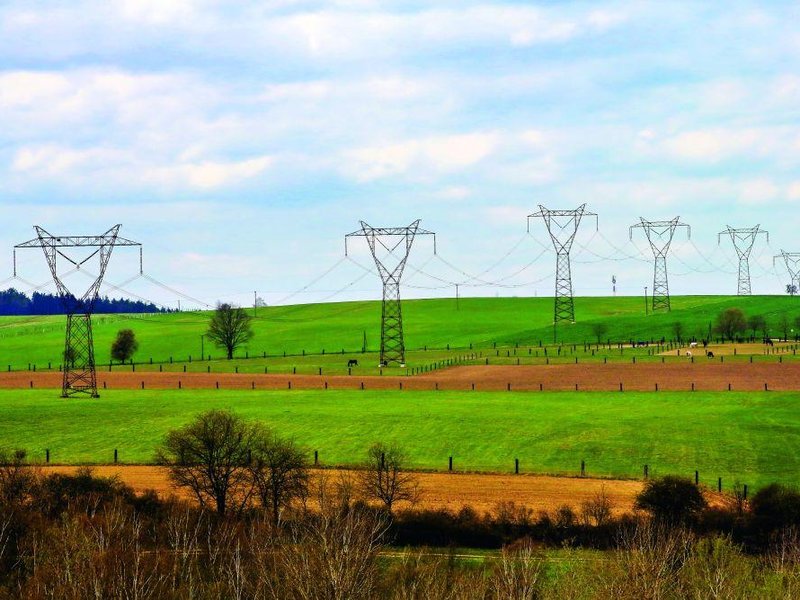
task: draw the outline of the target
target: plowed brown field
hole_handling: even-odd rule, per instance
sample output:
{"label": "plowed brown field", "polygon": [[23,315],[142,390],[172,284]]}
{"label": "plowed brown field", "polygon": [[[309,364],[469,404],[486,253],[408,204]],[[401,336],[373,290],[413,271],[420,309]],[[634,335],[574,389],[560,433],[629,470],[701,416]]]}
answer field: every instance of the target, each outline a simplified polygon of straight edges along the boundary
{"label": "plowed brown field", "polygon": [[[624,391],[652,391],[656,389],[666,391],[688,391],[692,389],[707,391],[737,391],[757,391],[767,389],[775,391],[800,391],[800,361],[750,363],[743,359],[718,362],[701,357],[693,362],[674,362],[600,363],[506,366],[459,366],[417,376],[360,376],[356,374],[333,376],[270,374],[122,372],[98,372],[98,387],[112,389],[163,389],[214,389],[218,384],[221,389],[306,389],[360,389],[371,389],[446,390],[492,390],[535,391],[619,391],[621,384]],[[0,372],[0,388],[58,388],[62,384],[59,372],[25,372]]]}
{"label": "plowed brown field", "polygon": [[[422,496],[417,506],[434,509],[443,508],[457,510],[464,506],[470,506],[480,512],[493,512],[500,501],[511,501],[536,511],[551,511],[562,505],[566,504],[578,510],[582,502],[593,497],[603,488],[612,503],[616,513],[632,512],[635,496],[643,486],[641,482],[629,481],[520,475],[418,473],[418,477]],[[93,468],[94,474],[102,476],[118,475],[123,482],[140,492],[150,488],[162,495],[168,495],[176,493],[169,483],[165,468],[154,466],[99,466]],[[335,482],[339,477],[352,475],[351,471],[337,470],[313,470],[316,479],[324,474],[328,482]],[[45,472],[74,472],[78,467],[56,466],[45,468]]]}
{"label": "plowed brown field", "polygon": [[[422,473],[417,474],[422,495],[417,507],[433,509],[445,508],[456,511],[465,506],[471,507],[480,513],[494,513],[499,502],[513,501],[516,505],[528,507],[536,513],[543,511],[551,512],[564,504],[579,512],[582,502],[592,499],[602,490],[610,500],[616,515],[633,512],[635,497],[644,485],[640,481],[543,476],[537,475],[513,475],[454,473]],[[168,496],[177,492],[170,486],[165,468],[156,466],[132,466],[106,465],[93,467],[94,474],[101,476],[117,476],[125,483],[139,492],[150,489],[155,490],[159,495]],[[324,476],[328,482],[335,482],[338,478],[353,476],[353,471],[332,470],[311,470],[315,479]],[[715,506],[729,503],[727,496],[706,490],[707,499]],[[61,466],[43,467],[44,472],[59,472],[74,473],[79,467]]]}

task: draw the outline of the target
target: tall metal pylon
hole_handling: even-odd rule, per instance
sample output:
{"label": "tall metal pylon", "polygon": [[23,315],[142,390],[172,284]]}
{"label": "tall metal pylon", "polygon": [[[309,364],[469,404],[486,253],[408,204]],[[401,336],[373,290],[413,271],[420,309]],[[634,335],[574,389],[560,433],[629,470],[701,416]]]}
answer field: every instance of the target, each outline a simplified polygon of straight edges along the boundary
{"label": "tall metal pylon", "polygon": [[720,243],[722,235],[729,235],[739,258],[737,295],[751,295],[751,283],[749,267],[749,257],[757,237],[761,233],[766,234],[767,238],[767,243],[769,243],[769,235],[767,231],[760,229],[760,225],[749,228],[733,228],[727,225],[725,231],[718,233],[718,246]]}
{"label": "tall metal pylon", "polygon": [[576,209],[570,210],[556,210],[548,209],[541,205],[538,212],[528,215],[527,220],[527,228],[530,232],[530,218],[542,218],[547,228],[556,252],[556,270],[554,308],[554,342],[556,335],[556,327],[559,322],[565,321],[575,323],[574,303],[569,254],[583,216],[594,216],[597,227],[598,221],[596,213],[586,212],[584,203]]}
{"label": "tall metal pylon", "polygon": [[[405,351],[400,294],[400,281],[414,240],[417,235],[432,235],[434,240],[434,255],[436,251],[435,233],[419,228],[420,219],[405,227],[383,228],[373,227],[361,220],[361,229],[345,235],[345,255],[347,255],[347,239],[351,237],[365,237],[383,284],[380,356],[379,367],[388,366],[391,362],[405,368]],[[393,267],[389,262],[392,259],[397,260]]]}
{"label": "tall metal pylon", "polygon": [[791,288],[787,288],[787,291],[793,295],[800,289],[800,252],[787,252],[781,249],[781,254],[777,255],[773,257],[773,266],[777,258],[783,258],[787,269],[790,275],[790,284]]}
{"label": "tall metal pylon", "polygon": [[680,222],[678,216],[671,220],[657,221],[648,221],[640,216],[640,222],[629,227],[629,236],[632,241],[634,228],[640,228],[644,230],[654,255],[654,275],[652,295],[652,312],[665,311],[669,312],[671,310],[666,258],[677,227],[687,227],[687,235],[690,240],[691,230],[689,225]]}
{"label": "tall metal pylon", "polygon": [[[119,223],[100,236],[53,236],[39,226],[34,226],[38,237],[14,246],[14,270],[16,274],[16,249],[39,248],[43,250],[67,318],[65,342],[63,357],[62,398],[78,394],[87,394],[92,397],[98,397],[91,319],[102,281],[114,247],[119,246],[138,246],[140,250],[140,272],[142,271],[141,244],[118,236]],[[99,273],[83,294],[79,298],[68,289],[58,271],[58,257],[65,259],[77,270],[95,255],[99,255]],[[72,258],[62,251],[63,248],[97,248],[82,260]]]}

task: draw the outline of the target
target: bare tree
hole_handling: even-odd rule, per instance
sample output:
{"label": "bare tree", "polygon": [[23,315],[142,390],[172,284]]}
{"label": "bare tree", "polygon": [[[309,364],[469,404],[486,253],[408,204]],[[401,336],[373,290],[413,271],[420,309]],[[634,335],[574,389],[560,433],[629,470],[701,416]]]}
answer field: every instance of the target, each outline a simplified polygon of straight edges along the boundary
{"label": "bare tree", "polygon": [[27,464],[27,451],[18,449],[11,453],[0,452],[0,506],[4,504],[11,505],[18,505],[25,502],[34,491],[39,472]]}
{"label": "bare tree", "polygon": [[499,561],[494,570],[493,583],[495,598],[517,598],[532,599],[541,597],[546,573],[544,557],[534,546],[529,539],[516,549],[503,548]]}
{"label": "bare tree", "polygon": [[212,504],[220,516],[224,516],[230,507],[239,512],[246,506],[252,494],[252,484],[248,466],[255,429],[233,413],[221,410],[213,410],[199,415],[191,422],[180,428],[168,432],[156,456],[158,463],[168,466],[170,479],[175,486],[185,488],[192,492],[202,507]]}
{"label": "bare tree", "polygon": [[404,471],[405,463],[405,455],[401,448],[395,445],[388,445],[379,442],[373,444],[368,451],[368,458],[360,475],[361,492],[368,498],[378,500],[390,511],[396,501],[406,501],[415,502],[420,496],[417,478],[412,474]]}
{"label": "bare tree", "polygon": [[295,500],[307,496],[309,475],[307,461],[305,455],[297,446],[293,440],[284,439],[269,431],[259,427],[254,437],[252,457],[250,468],[254,486],[263,506],[271,511],[274,526],[279,525],[282,511]]}
{"label": "bare tree", "polygon": [[225,303],[219,303],[211,318],[206,336],[219,347],[225,348],[229,360],[233,358],[233,354],[236,349],[250,340],[254,335],[251,324],[252,317],[241,308]]}
{"label": "bare tree", "polygon": [[388,527],[386,517],[364,507],[349,505],[327,491],[325,483],[321,481],[318,496],[319,512],[297,522],[291,531],[290,541],[282,546],[277,554],[278,569],[283,575],[271,591],[274,597],[285,598],[323,598],[329,600],[364,600],[377,597],[378,571],[376,559]]}
{"label": "bare tree", "polygon": [[605,491],[605,486],[602,486],[600,490],[590,499],[585,501],[581,505],[581,515],[585,525],[591,525],[593,522],[596,527],[601,527],[609,521],[612,515],[612,503]]}

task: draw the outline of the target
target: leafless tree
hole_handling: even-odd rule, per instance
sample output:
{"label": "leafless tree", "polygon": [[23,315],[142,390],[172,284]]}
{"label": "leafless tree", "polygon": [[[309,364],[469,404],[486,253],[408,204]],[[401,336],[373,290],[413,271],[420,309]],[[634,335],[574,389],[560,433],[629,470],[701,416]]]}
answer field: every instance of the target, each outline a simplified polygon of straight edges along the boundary
{"label": "leafless tree", "polygon": [[25,450],[18,449],[10,453],[0,452],[0,504],[17,505],[25,502],[33,490],[37,480],[38,471],[27,463],[27,454]]}
{"label": "leafless tree", "polygon": [[544,556],[538,552],[530,541],[522,542],[520,547],[513,549],[504,548],[494,573],[493,584],[494,597],[498,600],[510,598],[518,599],[533,599],[540,598],[546,571]]}
{"label": "leafless tree", "polygon": [[220,303],[213,314],[207,331],[205,335],[218,346],[226,349],[227,359],[232,359],[235,349],[249,341],[254,335],[251,324],[252,317],[241,308],[225,303]]}
{"label": "leafless tree", "polygon": [[377,594],[378,572],[376,565],[376,558],[388,526],[387,520],[383,516],[363,507],[347,506],[327,490],[323,481],[319,488],[318,497],[319,513],[308,515],[294,525],[289,542],[283,544],[278,555],[278,568],[282,575],[276,584],[281,588],[271,590],[275,597],[297,599],[355,600],[376,598]]}
{"label": "leafless tree", "polygon": [[368,449],[368,457],[360,474],[360,488],[366,498],[378,500],[383,503],[387,510],[391,511],[394,504],[399,501],[405,501],[416,502],[420,495],[418,483],[416,476],[404,470],[406,461],[404,453],[400,447],[377,442]]}
{"label": "leafless tree", "polygon": [[605,491],[605,487],[603,485],[598,493],[581,504],[581,514],[584,524],[588,526],[592,524],[599,527],[603,526],[611,518],[612,512],[612,503]]}
{"label": "leafless tree", "polygon": [[692,534],[686,529],[669,526],[657,521],[641,521],[637,526],[623,535],[620,541],[620,549],[615,553],[613,561],[604,566],[598,597],[625,599],[647,599],[654,600],[673,597],[682,597],[678,593],[678,574],[690,556],[694,540]]}
{"label": "leafless tree", "polygon": [[168,467],[170,481],[177,487],[185,488],[191,491],[203,508],[212,504],[219,516],[223,516],[231,509],[237,513],[246,506],[252,495],[252,483],[248,466],[252,449],[254,427],[229,411],[213,410],[199,415],[191,422],[168,433],[156,456],[157,462]]}
{"label": "leafless tree", "polygon": [[272,432],[259,427],[254,436],[250,469],[255,490],[263,506],[271,511],[274,526],[279,526],[283,510],[296,500],[307,496],[309,476],[307,460],[304,453],[299,449],[293,440],[281,438]]}

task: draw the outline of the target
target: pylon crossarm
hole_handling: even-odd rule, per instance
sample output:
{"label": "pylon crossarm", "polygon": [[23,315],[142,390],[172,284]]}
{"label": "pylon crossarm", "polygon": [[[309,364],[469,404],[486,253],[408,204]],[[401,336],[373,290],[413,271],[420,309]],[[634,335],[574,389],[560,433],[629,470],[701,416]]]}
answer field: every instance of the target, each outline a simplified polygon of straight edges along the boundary
{"label": "pylon crossarm", "polygon": [[800,278],[800,252],[788,252],[781,250],[781,254],[777,255],[773,257],[773,267],[775,264],[775,259],[782,258],[793,282],[799,278]]}
{"label": "pylon crossarm", "polygon": [[[405,366],[405,349],[403,337],[402,314],[400,295],[400,282],[414,240],[417,235],[432,235],[434,242],[434,255],[436,251],[436,242],[435,233],[419,227],[419,218],[406,227],[373,227],[361,220],[361,228],[345,236],[345,256],[348,251],[348,239],[352,237],[365,237],[383,284],[380,359],[380,366],[387,366],[390,362]],[[391,256],[398,261],[393,265],[386,265]]]}
{"label": "pylon crossarm", "polygon": [[567,322],[571,323],[575,322],[574,304],[569,253],[582,220],[586,216],[595,216],[596,228],[600,228],[596,214],[586,211],[586,205],[582,204],[578,208],[569,210],[561,209],[549,209],[539,204],[539,211],[527,216],[527,229],[530,233],[530,219],[541,218],[548,231],[556,253],[556,269],[554,299],[554,342],[556,337],[556,328],[559,322]]}
{"label": "pylon crossarm", "polygon": [[689,225],[681,222],[679,217],[669,220],[651,221],[640,217],[639,222],[629,227],[629,235],[632,241],[634,229],[639,229],[643,230],[653,253],[654,259],[652,306],[654,312],[671,310],[666,259],[677,228],[686,228],[688,239],[691,239],[691,229]]}
{"label": "pylon crossarm", "polygon": [[[37,238],[14,246],[15,258],[17,249],[34,248],[41,248],[44,254],[66,313],[67,321],[63,361],[62,397],[67,397],[80,393],[85,393],[97,398],[96,374],[94,356],[91,318],[103,279],[114,248],[118,246],[140,246],[140,272],[141,270],[141,244],[118,236],[119,224],[112,227],[102,235],[90,236],[54,236],[39,226],[35,226]],[[78,297],[68,289],[58,274],[58,259],[59,255],[78,269],[95,256],[99,256],[99,272],[96,277],[92,276],[92,281],[82,296]],[[61,250],[63,248],[96,248],[88,256],[76,260]],[[14,271],[16,275],[16,259]]]}
{"label": "pylon crossarm", "polygon": [[754,227],[746,228],[734,228],[730,226],[726,226],[726,230],[718,233],[718,246],[721,242],[721,238],[724,234],[729,237],[734,247],[739,261],[738,272],[737,295],[751,295],[751,284],[749,266],[749,257],[759,234],[766,234],[768,243],[769,235],[767,231],[760,229],[760,224]]}

